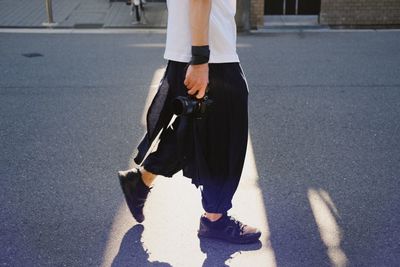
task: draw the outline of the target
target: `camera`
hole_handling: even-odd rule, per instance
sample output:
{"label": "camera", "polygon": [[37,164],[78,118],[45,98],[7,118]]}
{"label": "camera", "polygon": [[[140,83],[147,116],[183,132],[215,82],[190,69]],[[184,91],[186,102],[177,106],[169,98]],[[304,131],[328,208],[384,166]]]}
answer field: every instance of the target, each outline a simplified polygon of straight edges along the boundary
{"label": "camera", "polygon": [[173,112],[174,114],[178,116],[185,115],[192,115],[196,117],[197,118],[203,118],[206,112],[209,108],[213,101],[206,95],[201,99],[196,99],[195,97],[189,96],[179,96],[174,99],[172,104]]}

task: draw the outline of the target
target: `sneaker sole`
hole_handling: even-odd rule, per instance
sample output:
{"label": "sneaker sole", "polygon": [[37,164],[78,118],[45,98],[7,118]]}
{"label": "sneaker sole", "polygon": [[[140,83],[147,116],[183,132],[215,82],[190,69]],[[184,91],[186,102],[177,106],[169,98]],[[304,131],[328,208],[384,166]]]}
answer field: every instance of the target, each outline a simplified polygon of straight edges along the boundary
{"label": "sneaker sole", "polygon": [[211,235],[209,235],[198,233],[198,237],[201,238],[214,239],[224,241],[229,243],[238,244],[250,244],[255,243],[260,240],[258,239],[261,237],[261,233],[253,236],[251,238],[241,239],[243,240],[232,239],[228,239],[223,237]]}

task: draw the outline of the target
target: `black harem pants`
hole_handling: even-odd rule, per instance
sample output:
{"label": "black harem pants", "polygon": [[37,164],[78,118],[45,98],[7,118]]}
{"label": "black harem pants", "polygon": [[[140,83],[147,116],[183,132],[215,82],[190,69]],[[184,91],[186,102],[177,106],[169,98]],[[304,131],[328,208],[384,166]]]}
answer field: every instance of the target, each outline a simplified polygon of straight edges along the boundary
{"label": "black harem pants", "polygon": [[[138,153],[134,160],[138,164],[143,165],[146,170],[158,175],[169,177],[183,169],[183,175],[192,179],[192,183],[201,189],[203,207],[206,212],[215,213],[226,213],[232,206],[232,199],[239,183],[243,168],[246,151],[248,135],[248,89],[246,79],[239,63],[227,63],[209,64],[209,87],[208,96],[214,102],[207,108],[206,117],[199,119],[189,115],[179,116],[170,124],[173,115],[171,102],[178,96],[187,96],[187,89],[184,84],[187,64],[169,60],[164,76],[161,81],[157,92],[147,113],[147,132],[138,147]],[[145,158],[147,152],[160,130],[162,130],[157,148]]]}

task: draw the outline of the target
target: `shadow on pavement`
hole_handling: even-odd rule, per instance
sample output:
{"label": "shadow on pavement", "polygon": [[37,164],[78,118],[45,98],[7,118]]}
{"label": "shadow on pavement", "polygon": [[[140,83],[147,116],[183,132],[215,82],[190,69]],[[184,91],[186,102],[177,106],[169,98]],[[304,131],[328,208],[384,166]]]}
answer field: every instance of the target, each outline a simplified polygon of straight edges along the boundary
{"label": "shadow on pavement", "polygon": [[[148,35],[144,34],[50,34],[12,34],[0,37],[2,46],[10,47],[4,55],[16,55],[13,70],[28,73],[26,80],[16,79],[12,74],[0,81],[11,88],[1,88],[1,123],[0,160],[1,164],[0,207],[0,242],[2,246],[0,253],[0,265],[23,266],[101,266],[105,247],[115,239],[110,234],[110,228],[123,198],[116,174],[117,170],[126,168],[127,160],[132,152],[130,144],[142,136],[142,128],[138,124],[143,107],[134,103],[145,101],[153,72],[165,63],[161,60],[162,49],[156,47],[148,48],[131,46],[138,43],[160,43],[165,39],[163,34]],[[21,54],[39,52],[43,57],[26,58]],[[147,62],[139,65],[134,62]]]}
{"label": "shadow on pavement", "polygon": [[138,266],[149,266],[166,267],[170,267],[171,265],[167,263],[158,261],[152,262],[148,260],[149,256],[146,249],[143,247],[143,243],[141,242],[142,234],[144,230],[144,226],[139,224],[132,227],[124,236],[118,253],[115,257],[111,266],[113,267]]}
{"label": "shadow on pavement", "polygon": [[[398,195],[396,191],[398,184],[395,178],[398,174],[399,138],[394,138],[396,132],[395,113],[399,113],[399,106],[394,102],[400,97],[396,90],[382,90],[350,88],[352,90],[337,88],[296,88],[296,90],[263,88],[262,92],[257,88],[253,91],[252,106],[266,107],[262,110],[253,111],[250,117],[255,157],[260,176],[259,185],[263,192],[264,202],[268,218],[271,245],[274,250],[277,266],[345,266],[350,265],[373,266],[395,266],[398,259],[398,215]],[[374,99],[382,99],[380,103]]]}
{"label": "shadow on pavement", "polygon": [[[390,34],[384,35],[361,33],[345,35],[337,34],[303,34],[269,35],[266,39],[246,37],[241,39],[253,44],[253,49],[240,48],[241,61],[249,83],[249,123],[258,173],[260,178],[258,183],[262,193],[270,231],[270,243],[274,252],[277,266],[397,266],[399,257],[399,184],[400,140],[398,118],[400,110],[399,102],[398,77],[389,72],[398,61],[398,35]],[[378,48],[382,53],[372,59],[369,55]],[[286,62],[281,55],[291,53]],[[335,42],[347,45],[330,47]],[[335,54],[342,55],[339,59]]]}
{"label": "shadow on pavement", "polygon": [[238,245],[234,244],[230,244],[222,241],[218,241],[201,238],[200,241],[200,248],[202,252],[206,254],[206,258],[202,266],[204,267],[227,266],[226,262],[233,258],[233,254],[237,253],[241,253],[243,251],[250,251],[257,250],[261,249],[262,245],[260,241],[256,243],[252,244]]}

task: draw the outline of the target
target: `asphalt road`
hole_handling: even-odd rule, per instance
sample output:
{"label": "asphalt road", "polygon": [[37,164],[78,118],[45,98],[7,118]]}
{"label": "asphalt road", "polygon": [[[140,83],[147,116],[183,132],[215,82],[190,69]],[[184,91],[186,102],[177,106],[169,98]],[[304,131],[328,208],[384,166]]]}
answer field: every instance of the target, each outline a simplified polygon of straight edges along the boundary
{"label": "asphalt road", "polygon": [[[179,224],[168,226],[171,242],[160,231],[154,242],[144,233],[153,231],[151,227],[138,225],[128,217],[126,209],[120,209],[123,198],[115,175],[117,170],[127,168],[137,143],[143,134],[142,115],[155,72],[166,65],[162,58],[165,35],[161,33],[112,33],[88,34],[0,33],[0,207],[0,266],[184,266],[188,266],[193,253],[199,260],[191,265],[217,266],[230,265],[242,266],[240,259],[248,251],[248,263],[254,258],[253,266],[398,266],[400,252],[400,31],[325,32],[273,33],[259,35],[244,35],[239,37],[238,50],[249,85],[250,132],[254,170],[258,178],[255,185],[261,193],[261,203],[250,203],[243,212],[252,212],[254,205],[262,205],[267,225],[261,244],[248,247],[209,242],[180,253],[182,246],[192,237],[183,235]],[[105,259],[116,225],[117,216],[127,216],[128,223],[111,259]],[[177,251],[173,259],[158,257],[154,244],[166,244],[164,250]],[[166,212],[154,223],[160,227],[178,215]],[[177,201],[167,196],[159,204]]]}

